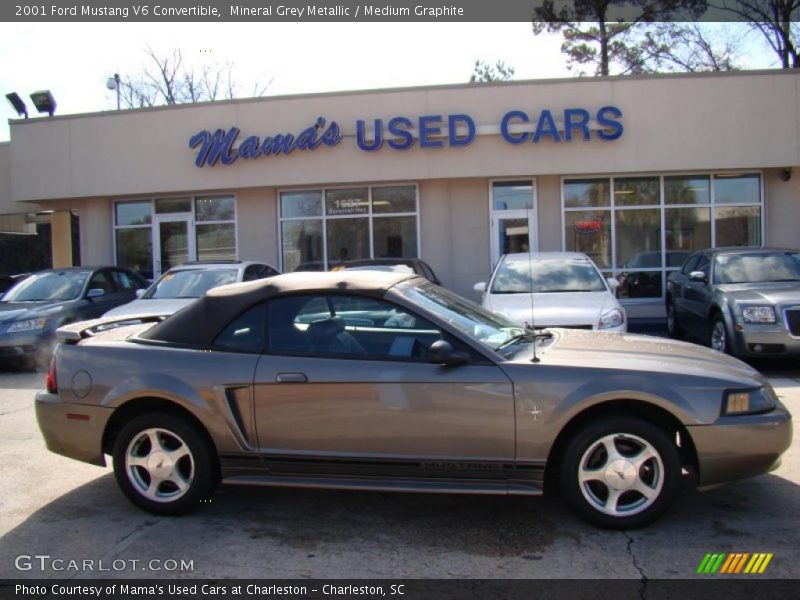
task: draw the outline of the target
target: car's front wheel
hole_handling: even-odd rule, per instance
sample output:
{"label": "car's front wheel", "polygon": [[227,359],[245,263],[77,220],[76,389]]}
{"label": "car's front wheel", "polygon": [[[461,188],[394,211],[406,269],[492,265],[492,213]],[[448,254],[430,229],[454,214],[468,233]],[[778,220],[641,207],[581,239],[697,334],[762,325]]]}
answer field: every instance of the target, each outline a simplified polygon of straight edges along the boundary
{"label": "car's front wheel", "polygon": [[725,353],[730,353],[730,342],[728,338],[727,331],[723,318],[720,314],[716,314],[713,318],[711,323],[710,340],[710,344],[712,349]]}
{"label": "car's front wheel", "polygon": [[680,486],[681,464],[677,448],[663,431],[649,422],[636,418],[619,416],[606,418],[584,425],[568,442],[561,464],[560,474],[562,490],[567,500],[582,518],[595,525],[606,528],[623,529],[643,526],[658,518],[673,502]]}
{"label": "car's front wheel", "polygon": [[131,502],[143,509],[154,514],[173,515],[184,514],[194,509],[200,501],[210,496],[217,483],[214,454],[204,438],[195,427],[179,417],[168,413],[149,413],[135,418],[124,426],[116,437],[113,452],[114,471],[118,485]]}
{"label": "car's front wheel", "polygon": [[666,306],[666,315],[668,335],[672,338],[679,339],[683,337],[683,333],[678,322],[677,314],[673,300],[669,300]]}

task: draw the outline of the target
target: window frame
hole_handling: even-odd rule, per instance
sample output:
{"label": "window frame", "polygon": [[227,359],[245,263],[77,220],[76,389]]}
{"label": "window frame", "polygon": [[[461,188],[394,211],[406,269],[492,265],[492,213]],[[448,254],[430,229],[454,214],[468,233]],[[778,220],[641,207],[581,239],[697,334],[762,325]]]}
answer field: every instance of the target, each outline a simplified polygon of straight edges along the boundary
{"label": "window frame", "polygon": [[[630,272],[617,264],[617,249],[616,212],[623,210],[647,210],[660,209],[660,237],[659,250],[661,254],[661,266],[636,269],[635,272],[644,272],[661,273],[661,296],[642,298],[620,298],[620,302],[629,305],[663,303],[667,293],[667,280],[672,272],[681,271],[682,265],[670,267],[667,260],[666,236],[667,210],[677,208],[700,208],[709,210],[710,218],[710,248],[716,248],[716,208],[729,207],[758,207],[760,216],[759,233],[760,242],[757,247],[765,247],[766,225],[765,180],[764,172],[760,169],[741,169],[728,171],[720,170],[629,173],[619,174],[598,174],[588,175],[578,174],[560,177],[561,241],[561,250],[566,252],[566,218],[568,212],[608,212],[610,223],[610,268],[599,267],[603,274],[617,278],[621,273]],[[624,206],[617,206],[615,201],[614,184],[616,179],[642,178],[648,177],[658,178],[660,191],[659,204]],[[565,184],[572,180],[590,180],[592,179],[605,180],[609,182],[609,202],[607,206],[591,207],[565,207]],[[709,202],[700,204],[666,204],[666,178],[671,177],[702,177],[707,176],[709,180]],[[757,203],[717,203],[715,181],[719,178],[757,176],[759,183],[759,197]],[[691,252],[699,252],[704,248],[697,248]]]}
{"label": "window frame", "polygon": [[[402,257],[420,259],[422,255],[422,246],[420,220],[420,195],[418,182],[381,182],[379,183],[355,183],[347,185],[329,185],[283,188],[277,189],[276,204],[278,236],[279,271],[286,273],[286,267],[284,263],[283,240],[283,222],[320,221],[322,226],[322,260],[325,272],[329,270],[331,266],[328,251],[328,238],[327,221],[332,220],[357,219],[368,218],[370,259],[375,259],[374,218],[415,217],[416,243],[416,257]],[[379,213],[373,212],[373,189],[385,187],[413,187],[415,192],[415,212]],[[332,190],[367,188],[368,210],[366,214],[341,215],[327,215],[326,204],[326,192]],[[321,196],[321,214],[314,216],[305,215],[296,217],[283,217],[281,211],[282,197],[284,193],[296,193],[298,192],[319,192]]]}

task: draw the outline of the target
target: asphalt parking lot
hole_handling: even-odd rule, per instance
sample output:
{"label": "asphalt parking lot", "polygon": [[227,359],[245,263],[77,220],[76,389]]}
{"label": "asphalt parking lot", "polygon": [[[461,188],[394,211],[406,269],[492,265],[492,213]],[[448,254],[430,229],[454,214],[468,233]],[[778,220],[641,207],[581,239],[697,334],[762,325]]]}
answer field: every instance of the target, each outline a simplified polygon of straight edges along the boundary
{"label": "asphalt parking lot", "polygon": [[[34,392],[42,386],[43,374],[0,370],[0,473],[4,474],[0,499],[0,578],[70,578],[171,576],[213,578],[636,578],[695,578],[695,570],[707,552],[774,552],[766,575],[777,578],[800,578],[800,446],[795,424],[795,442],[778,471],[702,494],[687,488],[670,513],[655,525],[637,531],[611,532],[591,528],[568,512],[557,498],[519,498],[338,492],[222,487],[209,504],[187,518],[157,518],[133,508],[118,491],[110,468],[98,468],[48,453],[37,428],[33,407]],[[756,365],[766,373],[796,418],[800,413],[800,361]],[[69,560],[80,561],[81,569],[70,569]]]}

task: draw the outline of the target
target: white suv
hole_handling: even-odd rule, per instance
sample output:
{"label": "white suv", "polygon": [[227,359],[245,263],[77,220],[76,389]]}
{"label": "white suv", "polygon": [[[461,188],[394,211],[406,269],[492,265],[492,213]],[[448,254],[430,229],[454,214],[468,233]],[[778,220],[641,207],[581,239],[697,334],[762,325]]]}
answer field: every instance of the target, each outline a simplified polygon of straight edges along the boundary
{"label": "white suv", "polygon": [[625,311],[616,298],[615,292],[620,283],[614,278],[605,279],[588,256],[575,252],[545,252],[541,253],[521,253],[504,255],[496,266],[488,285],[484,282],[476,283],[473,289],[483,293],[482,304],[488,309],[503,315],[516,322],[538,328],[547,327],[566,327],[588,329],[606,332],[627,332],[627,320]]}

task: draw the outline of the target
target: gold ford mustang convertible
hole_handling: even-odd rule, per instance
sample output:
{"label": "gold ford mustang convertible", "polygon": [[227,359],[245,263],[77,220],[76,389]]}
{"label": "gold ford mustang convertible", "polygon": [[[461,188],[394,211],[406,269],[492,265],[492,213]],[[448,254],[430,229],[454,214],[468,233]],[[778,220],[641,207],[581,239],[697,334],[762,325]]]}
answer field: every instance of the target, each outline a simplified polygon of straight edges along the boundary
{"label": "gold ford mustang convertible", "polygon": [[296,273],[217,288],[165,320],[130,316],[74,324],[61,329],[45,390],[36,396],[36,416],[50,451],[101,466],[110,454],[119,488],[135,505],[157,514],[184,514],[209,497],[218,483],[416,492],[536,495],[555,487],[581,516],[599,527],[638,527],[659,517],[675,499],[682,478],[692,476],[701,489],[774,470],[792,438],[791,417],[763,376],[737,359],[694,345],[643,336],[557,329],[530,331],[416,275],[359,271]]}

